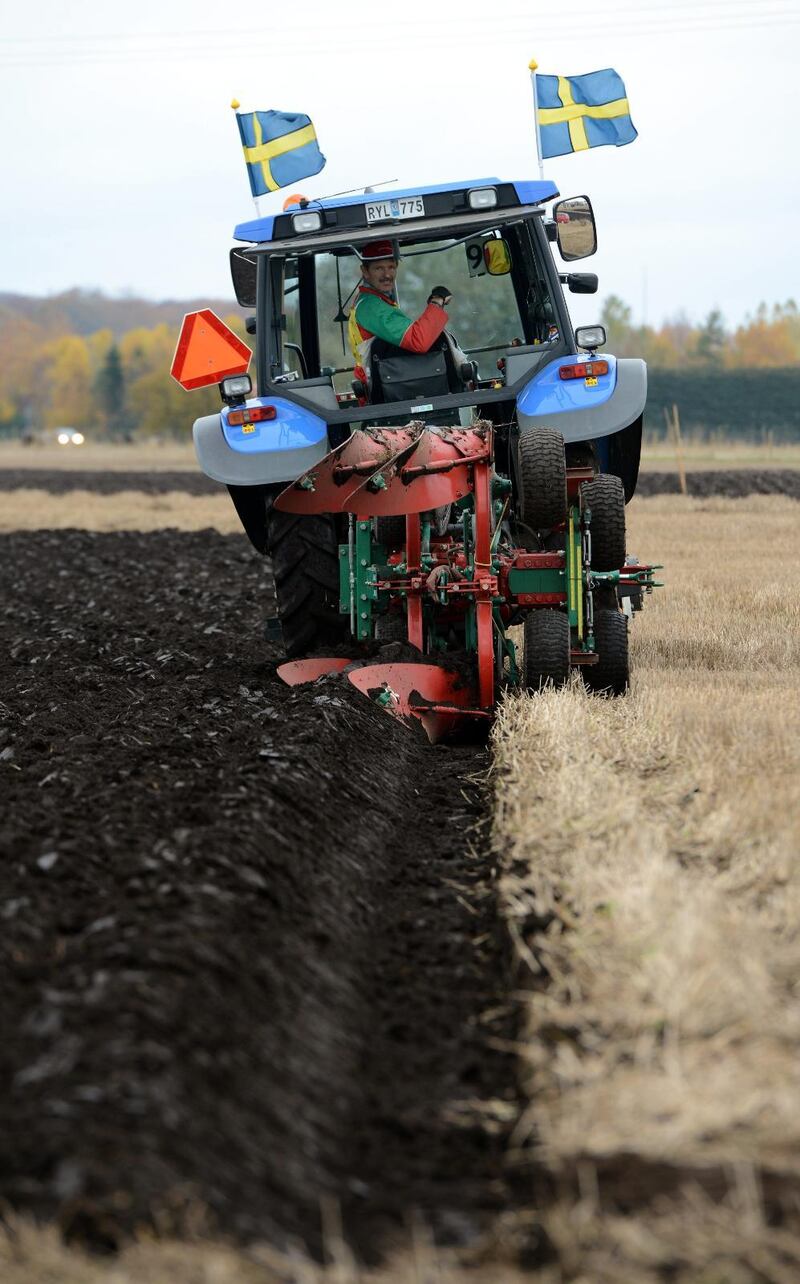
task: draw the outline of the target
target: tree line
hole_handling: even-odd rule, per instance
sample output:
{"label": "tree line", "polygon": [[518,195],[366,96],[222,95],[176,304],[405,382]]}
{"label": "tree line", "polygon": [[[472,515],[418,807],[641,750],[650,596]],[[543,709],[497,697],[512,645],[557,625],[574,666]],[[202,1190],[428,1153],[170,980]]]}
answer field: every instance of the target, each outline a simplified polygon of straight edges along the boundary
{"label": "tree line", "polygon": [[[219,409],[216,387],[187,394],[169,375],[182,314],[198,304],[151,304],[131,299],[130,313],[142,321],[151,307],[154,323],[124,328],[125,300],[104,300],[102,295],[74,291],[50,300],[28,300],[0,295],[0,435],[10,436],[67,426],[110,439],[124,440],[133,436],[185,436],[194,417]],[[787,380],[794,380],[800,356],[800,313],[794,300],[768,308],[764,303],[736,329],[728,329],[716,309],[697,326],[684,317],[667,321],[658,328],[634,324],[631,309],[617,296],[608,297],[602,312],[610,350],[619,355],[644,356],[652,372],[671,371],[674,380],[694,371],[696,387],[706,386],[697,376],[727,371],[787,370]],[[243,315],[234,305],[214,302],[214,309],[245,339]],[[741,386],[753,388],[756,398],[764,398],[751,379]],[[93,325],[108,318],[112,324]]]}
{"label": "tree line", "polygon": [[[17,323],[11,327],[0,324],[0,434],[7,436],[32,434],[67,425],[110,440],[128,440],[134,435],[159,436],[185,436],[194,418],[219,409],[219,397],[216,387],[187,394],[169,375],[179,327],[161,323],[151,328],[137,327],[117,338],[110,330],[100,330],[88,335],[69,333],[46,338],[36,333],[35,323]],[[244,327],[239,316],[226,316],[227,324],[244,336]]]}
{"label": "tree line", "polygon": [[729,330],[719,309],[712,310],[701,324],[692,324],[685,315],[666,321],[659,328],[634,324],[632,310],[620,297],[611,294],[604,303],[601,319],[607,330],[609,349],[617,355],[642,357],[654,369],[731,370],[788,368],[800,362],[800,311],[794,299],[768,307],[764,302],[737,327]]}

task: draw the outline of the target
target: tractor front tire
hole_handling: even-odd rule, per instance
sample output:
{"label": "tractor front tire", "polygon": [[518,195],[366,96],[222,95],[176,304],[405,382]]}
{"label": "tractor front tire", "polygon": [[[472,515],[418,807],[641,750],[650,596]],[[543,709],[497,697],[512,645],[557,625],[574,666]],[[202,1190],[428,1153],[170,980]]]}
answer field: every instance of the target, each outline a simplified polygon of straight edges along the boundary
{"label": "tractor front tire", "polygon": [[563,436],[555,430],[544,428],[534,428],[520,433],[518,447],[520,498],[520,515],[523,522],[534,531],[550,530],[566,521],[568,504],[567,495],[565,447]]}
{"label": "tractor front tire", "polygon": [[612,474],[599,474],[581,486],[581,508],[589,508],[591,513],[591,565],[594,570],[605,572],[618,570],[624,566],[626,554],[626,524],[624,488],[620,478]]}
{"label": "tractor front tire", "polygon": [[523,673],[525,689],[535,693],[550,683],[555,688],[563,687],[569,678],[570,666],[570,627],[567,615],[559,610],[548,608],[538,608],[527,613],[524,624]]}
{"label": "tractor front tire", "polygon": [[623,695],[628,690],[630,681],[628,635],[628,627],[625,615],[620,610],[603,608],[595,611],[594,622],[595,647],[599,658],[597,664],[583,667],[582,672],[585,684],[589,690],[607,696]]}
{"label": "tractor front tire", "polygon": [[290,657],[302,655],[313,647],[334,645],[343,638],[345,619],[339,612],[339,551],[334,519],[326,515],[301,515],[283,512],[271,507],[268,516],[268,552],[272,561],[276,600],[286,654]]}

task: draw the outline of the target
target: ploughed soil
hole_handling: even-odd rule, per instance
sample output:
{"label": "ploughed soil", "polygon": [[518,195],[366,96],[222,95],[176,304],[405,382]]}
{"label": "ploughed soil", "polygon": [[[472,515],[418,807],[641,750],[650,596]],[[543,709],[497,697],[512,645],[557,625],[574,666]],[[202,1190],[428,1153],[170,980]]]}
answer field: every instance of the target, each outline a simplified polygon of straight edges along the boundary
{"label": "ploughed soil", "polygon": [[67,1236],[109,1250],[140,1223],[179,1232],[187,1227],[320,1248],[320,1202],[338,1202],[350,1241],[366,1256],[378,1254],[418,1208],[441,1242],[473,1242],[511,1198],[503,1156],[515,1101],[512,1018],[489,861],[480,837],[482,748],[434,746],[387,715],[339,678],[292,690],[275,677],[277,654],[260,639],[264,617],[272,611],[268,567],[239,536],[168,531],[148,533],[40,532],[0,535],[0,788],[0,955],[0,1202],[61,1223]]}
{"label": "ploughed soil", "polygon": [[[61,494],[74,489],[86,489],[102,494],[112,494],[124,491],[136,490],[149,494],[177,491],[193,495],[220,494],[221,486],[198,471],[86,471],[31,468],[17,469],[0,468],[0,491],[25,487],[40,489],[55,494]],[[778,494],[800,499],[800,470],[786,469],[754,469],[691,471],[687,475],[688,494],[699,497],[718,496],[737,498],[753,494]],[[656,495],[681,493],[678,473],[643,471],[638,478],[637,494],[644,498]]]}

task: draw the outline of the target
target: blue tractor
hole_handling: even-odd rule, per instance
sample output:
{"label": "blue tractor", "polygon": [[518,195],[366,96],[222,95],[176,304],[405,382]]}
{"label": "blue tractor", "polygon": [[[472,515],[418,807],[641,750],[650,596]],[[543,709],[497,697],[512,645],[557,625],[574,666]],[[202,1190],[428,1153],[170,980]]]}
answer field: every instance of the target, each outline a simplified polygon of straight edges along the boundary
{"label": "blue tractor", "polygon": [[[255,548],[272,559],[277,611],[272,623],[291,659],[287,680],[303,680],[352,660],[354,641],[370,656],[396,641],[420,661],[412,675],[368,669],[366,689],[383,691],[386,702],[428,711],[429,721],[490,716],[498,693],[505,685],[562,685],[576,667],[592,690],[619,695],[628,688],[628,622],[654,584],[654,567],[642,567],[626,554],[625,507],[637,485],[646,390],[645,362],[606,354],[603,326],[572,327],[563,292],[594,294],[598,277],[569,267],[597,250],[595,219],[587,196],[563,199],[550,181],[483,180],[289,203],[285,211],[238,225],[230,258],[234,287],[255,341],[257,396],[247,374],[220,381],[223,409],[194,423],[194,442],[205,474],[227,486],[245,531]],[[448,280],[446,327],[425,353],[365,336],[352,317],[365,285],[364,265],[375,242],[390,243],[397,269],[395,302],[409,318],[424,313],[433,280]]]}

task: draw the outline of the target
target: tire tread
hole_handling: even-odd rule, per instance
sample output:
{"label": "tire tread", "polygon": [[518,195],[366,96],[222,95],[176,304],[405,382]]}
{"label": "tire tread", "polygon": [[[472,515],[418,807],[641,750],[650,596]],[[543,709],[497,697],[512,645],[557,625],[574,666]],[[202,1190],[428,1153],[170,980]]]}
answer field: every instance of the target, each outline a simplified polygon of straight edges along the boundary
{"label": "tire tread", "polygon": [[626,522],[624,488],[621,479],[613,474],[599,474],[581,486],[581,497],[582,507],[591,509],[591,526],[592,568],[599,571],[612,571],[620,569],[625,563],[626,551]]}
{"label": "tire tread", "polygon": [[570,675],[570,629],[568,617],[563,612],[550,608],[538,608],[529,612],[524,621],[523,678],[526,690],[537,692],[549,683],[558,688],[564,686]]}
{"label": "tire tread", "polygon": [[523,521],[534,530],[548,530],[563,523],[567,515],[566,457],[563,436],[557,431],[546,428],[536,428],[520,433],[518,451],[520,482],[521,516]]}

